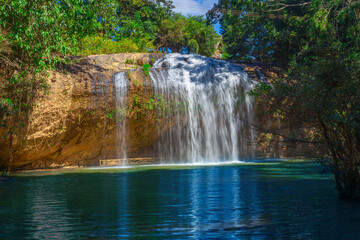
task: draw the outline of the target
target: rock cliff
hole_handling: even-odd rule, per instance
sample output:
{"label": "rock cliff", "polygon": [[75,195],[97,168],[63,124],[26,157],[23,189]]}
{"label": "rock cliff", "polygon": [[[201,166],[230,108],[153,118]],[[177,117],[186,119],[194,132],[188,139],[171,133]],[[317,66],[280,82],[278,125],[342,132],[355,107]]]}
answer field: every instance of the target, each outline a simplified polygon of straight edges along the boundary
{"label": "rock cliff", "polygon": [[[91,56],[81,59],[69,65],[59,65],[55,71],[51,72],[48,81],[50,85],[49,94],[39,96],[36,110],[32,112],[27,125],[21,138],[16,138],[13,145],[14,153],[13,169],[33,169],[99,165],[99,160],[116,158],[119,153],[116,136],[116,123],[114,75],[120,72],[127,72],[130,83],[127,100],[128,104],[126,127],[127,155],[132,159],[132,164],[151,160],[155,156],[153,148],[157,141],[158,135],[157,125],[161,125],[162,131],[167,131],[171,126],[162,121],[161,117],[157,116],[155,110],[150,107],[145,112],[146,105],[155,99],[149,85],[149,79],[144,73],[141,66],[145,64],[151,64],[164,54],[142,54],[120,54]],[[258,156],[278,157],[283,156],[298,156],[313,151],[312,146],[282,144],[280,137],[267,135],[260,129],[257,136]],[[8,160],[7,139],[2,139],[0,143],[0,160],[4,163]],[[271,119],[261,116],[262,111],[258,110],[258,120],[262,125],[275,126]],[[293,127],[287,126],[284,132],[294,131]],[[304,134],[304,130],[294,129]],[[251,67],[248,67],[247,71],[251,71]]]}

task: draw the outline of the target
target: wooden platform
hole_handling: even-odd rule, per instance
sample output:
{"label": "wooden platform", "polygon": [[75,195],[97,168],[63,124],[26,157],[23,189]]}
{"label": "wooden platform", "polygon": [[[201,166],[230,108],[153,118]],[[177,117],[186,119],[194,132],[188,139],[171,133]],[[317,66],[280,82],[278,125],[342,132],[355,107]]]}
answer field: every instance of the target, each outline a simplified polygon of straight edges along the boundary
{"label": "wooden platform", "polygon": [[157,163],[161,161],[161,158],[145,157],[143,158],[136,158],[118,159],[112,159],[100,160],[100,167],[114,166],[131,165],[146,164]]}

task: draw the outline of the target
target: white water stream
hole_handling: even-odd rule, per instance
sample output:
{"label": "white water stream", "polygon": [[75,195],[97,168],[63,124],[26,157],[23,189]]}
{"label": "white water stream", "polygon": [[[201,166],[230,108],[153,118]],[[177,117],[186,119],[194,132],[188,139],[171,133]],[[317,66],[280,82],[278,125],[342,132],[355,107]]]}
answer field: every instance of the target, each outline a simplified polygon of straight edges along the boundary
{"label": "white water stream", "polygon": [[126,71],[115,75],[115,86],[116,108],[116,138],[117,150],[116,157],[119,159],[123,159],[122,164],[125,165],[127,164],[126,159],[127,159],[126,148],[127,150],[126,135],[126,111],[125,113],[126,107],[126,100],[128,89],[129,83],[126,75]]}

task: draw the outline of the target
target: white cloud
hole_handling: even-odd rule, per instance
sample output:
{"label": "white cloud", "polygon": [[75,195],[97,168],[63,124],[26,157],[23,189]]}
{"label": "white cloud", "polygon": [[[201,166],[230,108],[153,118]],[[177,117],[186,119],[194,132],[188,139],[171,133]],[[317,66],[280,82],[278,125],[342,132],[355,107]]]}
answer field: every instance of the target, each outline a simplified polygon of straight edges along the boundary
{"label": "white cloud", "polygon": [[205,15],[207,11],[211,9],[212,8],[214,4],[218,2],[218,0],[173,0],[175,8],[175,12],[178,12],[183,14],[184,15],[189,15],[187,14],[196,15]]}

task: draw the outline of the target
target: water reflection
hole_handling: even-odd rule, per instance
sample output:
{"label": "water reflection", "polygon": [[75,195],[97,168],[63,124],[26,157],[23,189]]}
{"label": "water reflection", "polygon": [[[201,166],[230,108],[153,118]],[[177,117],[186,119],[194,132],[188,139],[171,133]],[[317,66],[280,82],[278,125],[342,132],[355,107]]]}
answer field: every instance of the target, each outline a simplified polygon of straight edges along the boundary
{"label": "water reflection", "polygon": [[128,185],[128,174],[123,174],[123,176],[118,178],[117,181],[117,191],[118,195],[117,200],[117,208],[118,206],[117,212],[118,216],[117,221],[116,227],[117,225],[117,236],[122,236],[127,238],[131,236],[131,232],[129,230],[129,224],[128,215],[129,217],[128,208],[128,194],[129,190]]}
{"label": "water reflection", "polygon": [[[358,203],[344,202],[338,199],[331,179],[315,177],[298,178],[294,167],[284,167],[283,175],[275,176],[267,167],[243,166],[226,166],[172,170],[151,170],[147,171],[89,174],[68,174],[44,177],[20,178],[16,181],[0,185],[0,239],[240,239],[287,239],[291,238],[302,239],[354,239],[360,236],[358,225],[360,221],[360,207]],[[303,174],[303,168],[299,165],[298,174]],[[294,177],[286,175],[288,169]]]}
{"label": "water reflection", "polygon": [[[195,239],[201,239],[205,233],[214,237],[221,231],[225,229],[234,229],[238,227],[244,227],[249,218],[248,211],[250,211],[254,216],[261,206],[257,206],[257,188],[255,180],[249,182],[245,179],[243,179],[237,168],[221,168],[210,171],[201,171],[203,170],[192,171],[189,194],[185,196],[188,200],[191,207],[191,222],[193,237]],[[246,189],[243,193],[247,196],[241,196],[241,182],[248,182]],[[243,178],[248,178],[244,176]]]}
{"label": "water reflection", "polygon": [[35,180],[26,193],[26,208],[29,212],[25,221],[29,226],[30,231],[29,234],[29,238],[36,239],[45,239],[50,236],[54,239],[64,239],[72,229],[72,224],[70,224],[70,220],[76,218],[76,216],[71,216],[68,213],[67,204],[61,192],[59,193],[58,189],[48,185],[43,186],[44,183]]}

